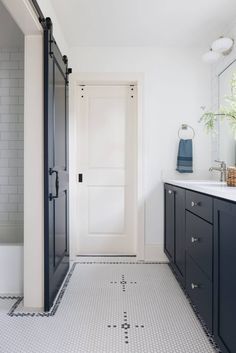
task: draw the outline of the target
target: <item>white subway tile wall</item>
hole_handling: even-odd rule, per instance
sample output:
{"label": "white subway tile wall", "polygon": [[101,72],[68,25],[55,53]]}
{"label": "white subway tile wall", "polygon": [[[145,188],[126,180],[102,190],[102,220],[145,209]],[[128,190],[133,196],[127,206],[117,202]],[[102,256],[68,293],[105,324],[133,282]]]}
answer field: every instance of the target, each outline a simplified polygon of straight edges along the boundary
{"label": "white subway tile wall", "polygon": [[23,180],[24,152],[23,154],[24,124],[24,52],[23,48],[5,48],[0,50],[0,243],[23,243],[23,191],[24,187]]}

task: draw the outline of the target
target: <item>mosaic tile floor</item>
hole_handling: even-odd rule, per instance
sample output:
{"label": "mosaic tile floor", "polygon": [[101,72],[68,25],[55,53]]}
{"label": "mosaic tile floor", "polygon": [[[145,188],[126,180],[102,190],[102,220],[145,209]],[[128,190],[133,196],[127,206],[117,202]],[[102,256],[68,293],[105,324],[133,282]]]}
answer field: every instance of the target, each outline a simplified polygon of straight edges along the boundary
{"label": "mosaic tile floor", "polygon": [[[10,299],[0,299],[0,353],[129,353],[211,353],[215,352],[194,313],[187,299],[180,288],[167,264],[147,264],[135,263],[135,258],[87,258],[81,257],[73,267],[55,314],[49,317],[31,316],[11,316],[7,314],[16,300]],[[25,312],[19,303],[14,312]]]}

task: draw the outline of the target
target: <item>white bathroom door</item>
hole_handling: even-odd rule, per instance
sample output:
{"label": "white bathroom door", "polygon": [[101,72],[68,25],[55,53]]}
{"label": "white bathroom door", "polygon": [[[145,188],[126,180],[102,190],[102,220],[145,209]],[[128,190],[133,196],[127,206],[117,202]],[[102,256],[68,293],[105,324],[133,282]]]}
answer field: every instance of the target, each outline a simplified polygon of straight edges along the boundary
{"label": "white bathroom door", "polygon": [[77,215],[78,225],[77,254],[93,255],[98,254],[105,255],[118,254],[135,254],[135,239],[137,219],[137,181],[137,151],[136,96],[136,87],[132,86],[79,86],[77,92],[78,103],[77,118],[77,139],[78,173]]}

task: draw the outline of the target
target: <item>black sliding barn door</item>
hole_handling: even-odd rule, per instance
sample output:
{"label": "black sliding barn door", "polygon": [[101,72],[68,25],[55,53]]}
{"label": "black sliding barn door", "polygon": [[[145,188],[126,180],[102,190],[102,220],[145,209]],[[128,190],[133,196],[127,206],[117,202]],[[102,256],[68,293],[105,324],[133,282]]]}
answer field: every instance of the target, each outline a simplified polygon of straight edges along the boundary
{"label": "black sliding barn door", "polygon": [[53,37],[51,20],[47,17],[44,32],[44,105],[45,109],[44,114],[45,118],[44,123],[44,173],[45,193],[44,198],[45,214],[45,235],[44,239],[45,243],[44,247],[45,253],[45,310],[48,311],[51,307],[59,289],[69,269],[69,236],[68,232],[69,212],[68,206],[69,200],[68,188],[69,184],[68,161],[68,77],[67,56],[62,56]]}

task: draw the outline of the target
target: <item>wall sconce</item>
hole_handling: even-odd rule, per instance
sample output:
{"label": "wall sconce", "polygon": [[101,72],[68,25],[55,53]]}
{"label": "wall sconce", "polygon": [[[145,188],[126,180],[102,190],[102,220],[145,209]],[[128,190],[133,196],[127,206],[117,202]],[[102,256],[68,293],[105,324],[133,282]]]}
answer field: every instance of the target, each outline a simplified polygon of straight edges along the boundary
{"label": "wall sconce", "polygon": [[209,51],[204,54],[203,53],[202,60],[207,63],[212,63],[217,61],[221,56],[221,54],[216,52],[211,49]]}
{"label": "wall sconce", "polygon": [[229,55],[232,50],[234,44],[234,40],[230,38],[226,37],[221,37],[219,38],[213,42],[210,50],[202,56],[202,60],[207,63],[213,63],[223,56]]}

